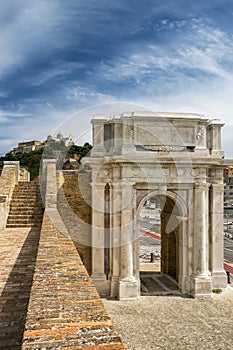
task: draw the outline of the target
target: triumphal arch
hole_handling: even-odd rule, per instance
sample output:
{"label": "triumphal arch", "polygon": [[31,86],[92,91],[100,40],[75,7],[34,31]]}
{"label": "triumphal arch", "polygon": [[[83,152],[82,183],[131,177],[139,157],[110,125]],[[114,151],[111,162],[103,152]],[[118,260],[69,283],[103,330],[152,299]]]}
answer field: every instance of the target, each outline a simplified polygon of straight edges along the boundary
{"label": "triumphal arch", "polygon": [[225,288],[227,283],[226,276],[223,266],[223,197],[224,187],[223,182],[224,156],[221,146],[221,130],[223,123],[217,119],[210,120],[201,115],[178,113],[129,112],[113,116],[97,115],[92,119],[93,131],[93,147],[90,157],[85,158],[85,163],[91,167],[92,175],[92,278],[100,293],[121,299],[137,298],[140,293],[137,217],[139,211],[146,199],[152,195],[157,198],[161,208],[161,272],[169,276],[177,282],[181,292],[194,296],[209,296],[214,288]]}

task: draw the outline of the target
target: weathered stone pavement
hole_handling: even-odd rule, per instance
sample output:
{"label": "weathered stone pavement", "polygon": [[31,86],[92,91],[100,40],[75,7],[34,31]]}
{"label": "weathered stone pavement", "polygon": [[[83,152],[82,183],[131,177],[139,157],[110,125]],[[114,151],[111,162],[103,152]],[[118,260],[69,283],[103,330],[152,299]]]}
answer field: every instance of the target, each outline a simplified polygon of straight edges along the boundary
{"label": "weathered stone pavement", "polygon": [[168,350],[200,350],[204,349],[219,350],[229,350],[233,348],[233,288],[229,289],[227,292],[219,295],[215,294],[211,300],[185,298],[181,296],[141,296],[138,301],[120,301],[105,300],[104,303],[107,310],[115,324],[117,330],[121,335],[128,350],[155,350],[159,349]]}

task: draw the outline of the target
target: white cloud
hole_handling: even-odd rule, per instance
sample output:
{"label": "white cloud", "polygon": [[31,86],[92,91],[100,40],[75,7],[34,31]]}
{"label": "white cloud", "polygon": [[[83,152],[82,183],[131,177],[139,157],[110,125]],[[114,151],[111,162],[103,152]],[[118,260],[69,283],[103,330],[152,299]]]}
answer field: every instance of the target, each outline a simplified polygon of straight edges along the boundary
{"label": "white cloud", "polygon": [[232,55],[233,49],[233,41],[222,31],[206,26],[197,27],[197,23],[193,24],[193,21],[191,21],[189,33],[185,33],[185,39],[180,33],[178,37],[174,37],[174,43],[167,47],[156,44],[145,44],[138,49],[134,48],[134,52],[129,51],[129,53],[115,61],[110,61],[102,62],[101,73],[108,80],[114,79],[119,80],[123,80],[126,78],[130,78],[136,82],[143,82],[144,79],[158,81],[160,76],[165,73],[176,78],[179,71],[178,79],[182,75],[185,80],[191,71],[198,78],[202,79],[201,74],[207,74],[228,79],[232,78],[232,73],[228,68],[233,66],[233,59]]}
{"label": "white cloud", "polygon": [[9,119],[14,118],[27,118],[31,117],[31,114],[29,113],[21,113],[17,111],[13,111],[1,110],[0,108],[0,122],[5,122]]}
{"label": "white cloud", "polygon": [[1,138],[0,141],[0,146],[1,144],[0,151],[0,156],[2,156],[4,155],[15,147],[16,147],[19,141],[18,139],[14,138]]}
{"label": "white cloud", "polygon": [[88,105],[94,104],[115,102],[117,98],[116,98],[110,94],[106,94],[99,92],[96,88],[79,85],[76,83],[70,83],[69,86],[64,87],[63,91],[65,99],[69,100],[67,101],[72,101],[73,103],[74,104],[78,102],[85,103],[83,104],[88,103]]}
{"label": "white cloud", "polygon": [[32,78],[31,76],[28,82],[29,85],[34,86],[40,86],[60,77],[64,79],[64,77],[68,74],[70,75],[76,72],[81,69],[85,68],[85,63],[75,62],[65,62],[53,61],[55,62],[51,62],[51,67],[40,72],[36,72],[36,73]]}

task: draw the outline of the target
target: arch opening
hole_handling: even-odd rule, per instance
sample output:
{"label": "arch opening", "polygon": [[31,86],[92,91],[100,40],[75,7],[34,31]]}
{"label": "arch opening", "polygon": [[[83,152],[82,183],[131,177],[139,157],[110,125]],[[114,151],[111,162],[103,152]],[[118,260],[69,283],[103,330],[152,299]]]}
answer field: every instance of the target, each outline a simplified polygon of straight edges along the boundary
{"label": "arch opening", "polygon": [[139,271],[141,290],[142,295],[166,294],[172,292],[178,291],[179,273],[179,252],[180,230],[180,224],[177,218],[181,216],[181,210],[174,199],[167,194],[152,193],[143,198],[138,208],[137,215],[138,247]]}

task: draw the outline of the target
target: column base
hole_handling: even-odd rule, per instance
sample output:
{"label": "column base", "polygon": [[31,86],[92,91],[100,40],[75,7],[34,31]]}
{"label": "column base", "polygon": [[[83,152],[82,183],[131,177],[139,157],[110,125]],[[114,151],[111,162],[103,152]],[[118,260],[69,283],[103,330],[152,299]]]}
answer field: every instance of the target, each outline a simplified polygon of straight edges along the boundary
{"label": "column base", "polygon": [[91,279],[95,286],[97,290],[101,297],[105,297],[110,295],[110,280],[107,280],[105,274],[101,275],[91,275]]}
{"label": "column base", "polygon": [[225,271],[224,270],[222,271],[218,271],[212,272],[212,287],[213,289],[217,288],[224,289],[227,287],[227,275]]}
{"label": "column base", "polygon": [[112,276],[110,279],[110,297],[118,299],[119,297],[119,277],[117,276]]}
{"label": "column base", "polygon": [[180,290],[181,290],[181,292],[185,294],[189,294],[190,292],[190,277],[186,276],[182,277],[179,277],[179,281],[178,285]]}
{"label": "column base", "polygon": [[138,285],[137,280],[133,277],[129,278],[126,278],[119,281],[119,300],[135,300],[137,299],[139,295],[138,290]]}
{"label": "column base", "polygon": [[196,298],[197,297],[211,297],[212,289],[212,281],[210,277],[208,276],[197,276],[199,277],[194,277],[191,283],[192,285],[191,291],[191,295]]}

